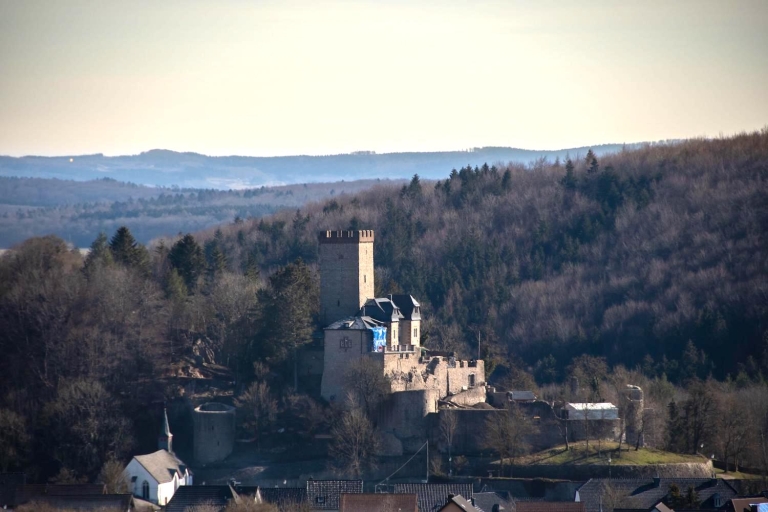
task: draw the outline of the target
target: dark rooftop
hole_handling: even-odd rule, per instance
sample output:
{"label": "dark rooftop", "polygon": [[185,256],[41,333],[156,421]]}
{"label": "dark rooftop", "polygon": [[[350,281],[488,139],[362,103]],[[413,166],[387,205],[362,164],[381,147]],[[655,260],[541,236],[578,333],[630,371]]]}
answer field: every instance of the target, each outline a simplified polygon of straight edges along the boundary
{"label": "dark rooftop", "polygon": [[363,480],[308,480],[306,486],[306,491],[308,502],[313,509],[328,510],[339,510],[340,502],[340,498],[342,494],[361,494],[363,491]]}
{"label": "dark rooftop", "polygon": [[281,511],[296,504],[306,502],[307,498],[306,488],[290,488],[286,487],[280,488],[271,488],[265,487],[260,489],[260,493],[263,501],[269,503],[276,505]]}
{"label": "dark rooftop", "polygon": [[418,495],[419,512],[435,512],[440,510],[446,504],[450,494],[463,496],[468,499],[473,498],[472,484],[442,484],[432,483],[420,484],[395,484],[394,488],[394,492],[398,494],[406,493]]}
{"label": "dark rooftop", "polygon": [[591,479],[578,489],[580,500],[586,507],[586,512],[600,512],[600,498],[609,486],[623,498],[618,508],[649,509],[667,497],[673,484],[677,485],[683,494],[690,486],[696,491],[703,508],[715,508],[712,502],[716,494],[724,503],[736,497],[737,493],[724,479],[700,478],[654,478],[649,479]]}

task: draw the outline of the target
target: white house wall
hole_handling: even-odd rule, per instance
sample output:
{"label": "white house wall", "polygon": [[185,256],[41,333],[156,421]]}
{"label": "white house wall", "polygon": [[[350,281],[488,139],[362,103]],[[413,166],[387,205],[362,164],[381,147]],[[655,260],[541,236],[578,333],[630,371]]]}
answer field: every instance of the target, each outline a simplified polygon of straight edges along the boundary
{"label": "white house wall", "polygon": [[[142,487],[143,481],[147,481],[149,484],[149,501],[157,504],[158,494],[158,483],[152,476],[136,459],[132,459],[126,468],[125,472],[127,473],[132,486],[131,491],[133,495],[142,498]],[[136,477],[136,481],[132,481],[134,476]]]}

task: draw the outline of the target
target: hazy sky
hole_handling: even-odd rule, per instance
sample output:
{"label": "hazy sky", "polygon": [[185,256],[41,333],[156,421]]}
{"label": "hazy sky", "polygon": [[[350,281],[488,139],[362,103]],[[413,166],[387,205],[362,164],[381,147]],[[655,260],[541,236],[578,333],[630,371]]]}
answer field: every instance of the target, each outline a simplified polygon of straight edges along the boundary
{"label": "hazy sky", "polygon": [[158,147],[212,154],[278,155],[339,153],[358,150],[393,151],[461,149],[480,145],[551,149],[592,144],[720,135],[758,129],[768,125],[768,0],[730,1],[483,1],[369,0],[350,1],[182,0],[71,1],[0,0],[0,154],[130,154]]}

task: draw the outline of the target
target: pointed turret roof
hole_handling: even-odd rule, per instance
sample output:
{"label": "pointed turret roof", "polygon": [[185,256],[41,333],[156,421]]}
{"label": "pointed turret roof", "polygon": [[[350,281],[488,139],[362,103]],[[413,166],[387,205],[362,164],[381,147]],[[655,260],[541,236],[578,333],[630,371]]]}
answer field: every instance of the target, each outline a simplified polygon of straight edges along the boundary
{"label": "pointed turret roof", "polygon": [[163,423],[161,433],[161,435],[170,436],[172,435],[170,431],[168,418],[167,415],[167,410],[168,409],[164,408],[163,419]]}

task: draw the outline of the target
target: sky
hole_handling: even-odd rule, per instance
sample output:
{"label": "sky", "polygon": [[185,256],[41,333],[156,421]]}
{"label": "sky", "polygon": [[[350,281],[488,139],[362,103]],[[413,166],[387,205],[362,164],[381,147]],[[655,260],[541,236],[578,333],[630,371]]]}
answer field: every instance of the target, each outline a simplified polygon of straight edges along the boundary
{"label": "sky", "polygon": [[363,150],[380,152],[454,150],[485,146],[507,146],[530,149],[556,149],[598,144],[719,136],[768,127],[768,1],[650,0],[517,1],[449,0],[268,1],[264,0],[55,0],[0,0],[0,155],[134,154],[155,148],[219,155],[335,154]]}

